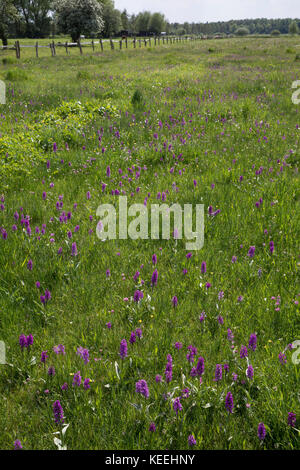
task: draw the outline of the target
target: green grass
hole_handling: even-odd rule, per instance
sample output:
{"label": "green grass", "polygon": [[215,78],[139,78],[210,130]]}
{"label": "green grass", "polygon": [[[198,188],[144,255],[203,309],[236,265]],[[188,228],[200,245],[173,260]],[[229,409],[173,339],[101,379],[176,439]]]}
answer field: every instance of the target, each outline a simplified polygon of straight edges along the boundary
{"label": "green grass", "polygon": [[[48,52],[38,59],[27,49],[17,63],[1,62],[0,77],[7,85],[7,105],[0,108],[0,197],[4,200],[0,216],[0,339],[6,343],[6,365],[0,365],[0,448],[11,449],[18,438],[25,449],[55,449],[54,434],[62,428],[53,421],[52,404],[60,400],[68,428],[63,439],[67,449],[188,449],[188,435],[196,436],[196,449],[299,449],[299,364],[294,364],[288,345],[300,337],[298,260],[299,220],[299,107],[291,102],[292,82],[300,78],[299,62],[295,61],[298,38],[280,38],[267,40],[247,38],[111,51],[66,55],[63,50],[53,59]],[[118,205],[118,197],[111,190],[125,190],[129,203],[157,203],[157,193],[166,192],[166,204],[205,204],[205,247],[186,258],[185,240],[119,240],[102,242],[96,235],[97,207],[104,202]],[[203,380],[189,376],[192,368],[186,358],[188,345],[194,345],[205,361]],[[249,362],[254,368],[254,381],[246,377],[247,360],[238,354],[253,332],[257,334],[257,350],[249,352]],[[82,377],[92,379],[90,390],[72,386],[73,374],[80,370]],[[171,401],[189,387],[190,397],[181,400],[183,409],[176,418]],[[31,237],[13,215],[21,210],[30,217]],[[20,334],[34,334],[34,345],[22,352],[18,342]],[[213,381],[216,364],[229,364],[229,371],[220,382]],[[148,400],[134,391],[139,379],[147,380],[150,395]],[[173,380],[166,384],[164,371],[169,353],[173,358]],[[151,288],[152,254],[157,253],[158,283]],[[128,357],[121,361],[118,348],[123,337],[128,341]],[[230,390],[234,400],[233,415],[225,411],[225,397]],[[89,348],[90,360],[86,365],[76,353],[78,347]],[[130,333],[141,327],[144,336],[131,346]],[[267,433],[263,443],[257,437],[258,423],[264,422]],[[136,289],[142,290],[145,296],[138,305],[131,300]],[[45,306],[39,301],[46,288],[51,291],[51,299]],[[52,348],[59,344],[65,345],[66,355],[56,355]],[[296,413],[296,427],[287,425],[288,412]],[[34,229],[41,226],[46,223],[45,234],[38,239]],[[72,212],[72,218],[60,223],[61,211]],[[40,361],[41,351],[49,351],[46,367]],[[71,243],[77,242],[78,256],[71,256]],[[208,206],[221,212],[214,217],[208,216]],[[13,56],[13,51],[0,52],[0,59]],[[228,327],[234,333],[234,345],[227,338]],[[285,350],[286,362],[283,366],[277,356]],[[250,246],[256,246],[254,258],[247,256]],[[207,263],[207,274],[200,273],[203,260]],[[64,204],[60,211],[55,208],[60,196]],[[147,431],[152,421],[157,425],[154,433]],[[79,112],[73,101],[87,105]],[[53,365],[56,372],[52,378],[46,372]],[[157,374],[164,376],[162,384],[154,381]],[[178,306],[173,308],[171,298],[178,296]],[[94,110],[101,106],[108,112],[104,115]],[[270,254],[269,242],[274,241],[275,251]],[[60,389],[65,381],[70,386],[66,392]],[[176,341],[183,344],[181,351],[174,348]],[[32,272],[26,267],[30,258],[33,262]],[[111,167],[111,177],[106,176],[107,166]],[[205,312],[204,323],[198,319]],[[225,324],[217,322],[220,314]],[[102,193],[102,182],[108,185]],[[59,150],[53,153],[54,142]],[[262,198],[259,208],[254,204]]]}

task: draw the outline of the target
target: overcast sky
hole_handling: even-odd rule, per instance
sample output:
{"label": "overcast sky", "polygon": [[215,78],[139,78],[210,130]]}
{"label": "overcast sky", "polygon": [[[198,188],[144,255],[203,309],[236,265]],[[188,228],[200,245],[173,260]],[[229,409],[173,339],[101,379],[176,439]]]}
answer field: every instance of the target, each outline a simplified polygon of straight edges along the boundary
{"label": "overcast sky", "polygon": [[137,13],[144,10],[157,11],[164,13],[167,18],[170,22],[195,22],[226,21],[232,19],[259,18],[300,18],[300,0],[115,0],[115,7],[120,10],[127,9],[128,13]]}

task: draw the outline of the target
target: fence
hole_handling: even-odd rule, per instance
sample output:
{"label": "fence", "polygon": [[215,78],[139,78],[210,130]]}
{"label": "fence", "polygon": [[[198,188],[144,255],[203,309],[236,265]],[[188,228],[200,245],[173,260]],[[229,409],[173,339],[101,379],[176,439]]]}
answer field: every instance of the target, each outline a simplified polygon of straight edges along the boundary
{"label": "fence", "polygon": [[94,52],[97,46],[99,46],[102,53],[104,50],[104,45],[108,44],[110,49],[114,50],[116,45],[121,51],[123,47],[127,49],[132,43],[133,48],[142,47],[142,45],[145,47],[155,45],[181,43],[189,41],[193,41],[207,38],[199,37],[184,37],[158,36],[160,37],[134,38],[129,40],[127,37],[119,40],[108,39],[104,40],[104,39],[88,42],[84,42],[78,41],[74,43],[67,42],[63,43],[59,42],[55,44],[53,41],[47,45],[38,43],[38,41],[33,45],[21,45],[18,39],[13,46],[4,46],[0,47],[0,50],[15,50],[17,60],[21,58],[21,48],[34,48],[35,50],[36,57],[39,57],[39,48],[49,48],[52,57],[56,56],[56,48],[65,48],[67,54],[69,54],[69,49],[74,48],[78,48],[82,56],[84,47],[91,47]]}

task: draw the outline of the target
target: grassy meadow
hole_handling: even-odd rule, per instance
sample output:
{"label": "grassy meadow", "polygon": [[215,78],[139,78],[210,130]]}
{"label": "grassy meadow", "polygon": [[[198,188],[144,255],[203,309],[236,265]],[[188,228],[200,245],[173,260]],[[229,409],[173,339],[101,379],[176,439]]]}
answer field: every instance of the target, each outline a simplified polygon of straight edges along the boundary
{"label": "grassy meadow", "polygon": [[[0,449],[12,449],[18,439],[24,449],[171,449],[300,449],[300,369],[292,343],[300,338],[299,295],[299,147],[300,105],[292,104],[292,83],[300,78],[300,39],[296,37],[215,40],[110,51],[74,50],[67,56],[63,47],[54,58],[46,48],[37,60],[34,49],[21,49],[21,60],[17,61],[14,51],[0,51],[0,79],[6,82],[6,105],[0,105],[0,339],[6,346],[6,364],[0,364]],[[186,239],[152,240],[100,240],[96,234],[98,205],[105,203],[117,205],[121,195],[126,195],[129,204],[142,203],[150,210],[151,204],[204,204],[205,217],[204,246],[200,251],[186,251]]]}

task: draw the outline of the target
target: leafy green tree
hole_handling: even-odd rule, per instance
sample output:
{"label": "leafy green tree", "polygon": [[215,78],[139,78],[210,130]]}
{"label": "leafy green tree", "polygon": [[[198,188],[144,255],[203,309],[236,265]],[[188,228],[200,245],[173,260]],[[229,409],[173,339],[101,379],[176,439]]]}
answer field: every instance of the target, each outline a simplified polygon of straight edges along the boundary
{"label": "leafy green tree", "polygon": [[164,15],[160,13],[153,13],[150,19],[148,26],[148,30],[156,34],[160,34],[161,32],[165,30],[165,26],[166,22]]}
{"label": "leafy green tree", "polygon": [[239,28],[235,31],[235,33],[236,35],[241,36],[245,36],[249,34],[249,29],[245,27],[241,27]]}
{"label": "leafy green tree", "polygon": [[129,29],[129,17],[126,9],[124,9],[124,10],[121,14],[121,18],[122,22],[123,30],[128,31]]}
{"label": "leafy green tree", "polygon": [[9,25],[12,21],[17,19],[18,13],[13,3],[13,0],[1,0],[0,5],[0,39],[5,47],[8,43],[7,37],[8,33],[8,27]]}
{"label": "leafy green tree", "polygon": [[96,34],[100,33],[104,28],[103,13],[103,6],[96,0],[56,0],[54,5],[58,27],[64,33],[70,34],[74,42],[78,40],[81,34],[85,34],[87,35],[95,33]]}
{"label": "leafy green tree", "polygon": [[106,37],[109,37],[121,31],[123,26],[122,23],[121,14],[119,10],[115,9],[113,0],[99,0],[99,2],[102,6],[103,10],[103,16],[104,26],[102,34]]}
{"label": "leafy green tree", "polygon": [[136,18],[135,27],[136,25],[136,29],[141,35],[141,33],[145,33],[149,31],[149,25],[151,18],[152,14],[148,11],[144,11],[144,12],[139,13]]}
{"label": "leafy green tree", "polygon": [[50,14],[51,8],[51,0],[14,0],[14,4],[19,14],[19,20],[17,29],[18,35],[22,31],[26,37],[44,37],[50,33],[50,28],[51,18]]}
{"label": "leafy green tree", "polygon": [[289,26],[289,33],[293,35],[297,34],[299,33],[299,29],[298,25],[296,21],[292,21]]}
{"label": "leafy green tree", "polygon": [[271,35],[274,36],[280,36],[280,31],[278,30],[272,30]]}

